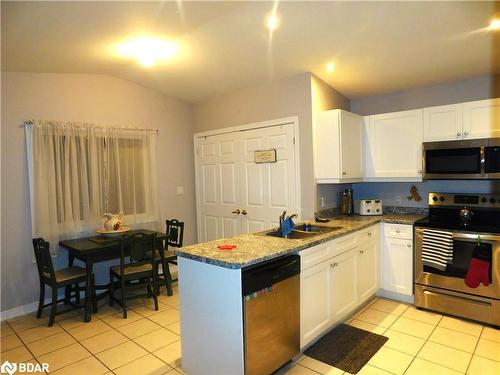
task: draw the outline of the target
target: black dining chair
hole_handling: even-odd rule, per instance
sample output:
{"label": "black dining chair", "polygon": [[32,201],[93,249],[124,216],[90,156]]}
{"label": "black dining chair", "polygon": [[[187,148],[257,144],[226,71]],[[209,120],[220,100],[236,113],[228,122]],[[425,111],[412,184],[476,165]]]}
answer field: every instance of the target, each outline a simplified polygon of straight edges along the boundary
{"label": "black dining chair", "polygon": [[[75,308],[80,308],[84,306],[80,304],[80,290],[86,290],[86,287],[80,287],[79,283],[87,283],[86,271],[83,267],[73,266],[58,270],[54,270],[50,250],[50,244],[42,238],[34,238],[33,243],[40,284],[40,296],[37,314],[37,318],[41,317],[42,312],[45,307],[51,306],[49,321],[48,325],[52,326],[55,320],[55,316],[75,309],[67,309],[63,311],[57,311],[57,303],[66,302],[65,298],[57,300],[57,292],[59,288],[70,286],[70,304]],[[50,303],[44,305],[45,295],[45,285],[51,286],[52,298]],[[95,282],[93,273],[91,280],[93,291]],[[71,303],[72,292],[74,295],[76,304]],[[89,297],[85,294],[85,298]]]}
{"label": "black dining chair", "polygon": [[177,257],[174,251],[169,249],[169,247],[178,248],[183,247],[184,226],[184,222],[181,222],[176,219],[169,220],[166,220],[166,236],[165,245],[163,251],[159,251],[162,267],[162,271],[159,275],[159,278],[162,279],[166,287],[168,296],[173,296],[172,283],[178,281],[178,279],[172,279],[170,271],[169,264],[177,265]]}
{"label": "black dining chair", "polygon": [[[131,287],[135,287],[143,285],[147,285],[148,297],[152,294],[155,305],[155,310],[158,310],[157,288],[158,280],[157,269],[154,258],[147,255],[156,253],[155,247],[156,234],[135,233],[129,236],[121,237],[120,264],[110,268],[110,276],[109,305],[112,307],[115,301],[123,308],[123,317],[127,319],[127,308],[126,304],[127,296],[127,289]],[[115,298],[115,278],[119,283],[119,287],[121,291],[121,299]]]}

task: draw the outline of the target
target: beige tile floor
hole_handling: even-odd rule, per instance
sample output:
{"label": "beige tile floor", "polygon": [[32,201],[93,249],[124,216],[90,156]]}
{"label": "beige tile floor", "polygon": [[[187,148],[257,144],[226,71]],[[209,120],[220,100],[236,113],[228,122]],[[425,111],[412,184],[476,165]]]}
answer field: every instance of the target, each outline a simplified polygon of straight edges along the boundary
{"label": "beige tile floor", "polygon": [[1,362],[7,360],[15,362],[49,363],[50,374],[91,375],[107,374],[132,375],[144,374],[153,375],[167,374],[172,375],[182,374],[181,365],[179,306],[178,290],[174,287],[174,295],[169,297],[163,292],[159,299],[159,311],[155,311],[151,299],[141,299],[131,300],[127,319],[123,319],[119,306],[111,308],[104,301],[90,323],[84,323],[81,310],[58,316],[53,327],[47,327],[48,319],[46,314],[39,320],[32,314],[1,323]]}
{"label": "beige tile floor", "polygon": [[[163,293],[159,299],[161,309],[156,313],[150,300],[140,299],[132,302],[127,319],[123,319],[119,309],[102,306],[93,318],[92,323],[84,323],[80,312],[59,316],[52,328],[47,327],[47,316],[39,320],[32,314],[1,323],[1,361],[8,360],[16,362],[48,362],[52,374],[116,374],[120,375],[153,374],[182,375],[181,359],[178,291],[174,287],[174,296],[168,297]],[[438,375],[443,374],[500,375],[500,331],[477,323],[416,309],[403,303],[377,298],[347,321],[351,325],[386,336],[390,339],[358,374],[363,375]],[[342,375],[347,373],[306,356],[302,356],[279,371],[279,375]]]}
{"label": "beige tile floor", "polygon": [[[450,375],[454,374],[487,375],[500,375],[500,330],[469,321],[420,310],[406,304],[377,297],[366,307],[347,320],[350,325],[388,337],[389,339],[385,344],[357,374],[362,375]],[[331,375],[348,375],[348,373],[303,355],[280,371],[278,375],[316,375],[320,374]]]}

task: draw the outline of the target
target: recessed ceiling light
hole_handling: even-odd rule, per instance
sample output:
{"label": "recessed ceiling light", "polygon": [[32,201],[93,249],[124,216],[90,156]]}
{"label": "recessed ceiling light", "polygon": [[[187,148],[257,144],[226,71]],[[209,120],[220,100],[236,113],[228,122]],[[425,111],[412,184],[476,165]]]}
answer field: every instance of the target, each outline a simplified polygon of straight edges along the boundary
{"label": "recessed ceiling light", "polygon": [[177,45],[173,42],[158,38],[142,37],[137,37],[139,38],[130,39],[122,43],[117,46],[117,53],[122,56],[136,59],[139,63],[145,67],[152,67],[157,61],[170,59],[177,53]]}
{"label": "recessed ceiling light", "polygon": [[276,14],[272,14],[267,17],[266,24],[267,28],[271,31],[275,30],[278,27],[280,22],[278,17]]}
{"label": "recessed ceiling light", "polygon": [[327,72],[330,73],[334,72],[335,68],[335,65],[332,63],[328,63],[326,67]]}
{"label": "recessed ceiling light", "polygon": [[500,29],[500,19],[498,18],[494,18],[490,23],[489,28],[492,30],[496,30]]}

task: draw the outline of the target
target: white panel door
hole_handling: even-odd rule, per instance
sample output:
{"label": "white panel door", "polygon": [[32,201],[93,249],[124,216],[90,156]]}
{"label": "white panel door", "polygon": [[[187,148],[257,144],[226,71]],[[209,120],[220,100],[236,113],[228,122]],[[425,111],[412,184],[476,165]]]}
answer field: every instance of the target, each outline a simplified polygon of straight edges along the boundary
{"label": "white panel door", "polygon": [[[242,207],[244,211],[242,219],[242,233],[252,233],[279,226],[279,217],[285,209],[290,213],[298,213],[297,203],[295,159],[294,136],[294,128],[292,124],[288,124],[242,132],[244,168],[242,184],[243,198]],[[277,154],[277,163],[268,163],[256,164],[254,158],[254,152],[260,150],[275,149]]]}
{"label": "white panel door", "polygon": [[344,317],[357,306],[357,280],[356,249],[354,248],[331,259],[330,270],[331,300],[331,318],[332,322],[336,322],[340,320]]}
{"label": "white panel door", "polygon": [[464,139],[488,138],[493,137],[500,137],[500,98],[492,99],[463,103],[463,131]]}
{"label": "white panel door", "polygon": [[413,110],[400,112],[369,116],[369,122],[365,142],[365,170],[368,178],[391,179],[391,178],[410,179],[413,181],[421,180],[422,172],[422,166],[423,114],[423,110]]}
{"label": "white panel door", "polygon": [[[198,241],[203,242],[220,238],[229,238],[244,233],[252,233],[278,226],[279,215],[285,210],[294,213],[298,211],[296,181],[296,162],[294,142],[294,124],[282,125],[197,138],[196,154],[197,176],[196,180],[197,188]],[[277,153],[277,163],[255,164],[254,151],[276,149]]]}
{"label": "white panel door", "polygon": [[208,137],[202,140],[197,150],[198,166],[197,184],[199,225],[199,233],[204,241],[233,237],[241,233],[241,222],[240,217],[237,213],[241,199],[241,189],[238,183],[241,179],[240,172],[240,167],[242,160],[241,148],[236,134],[225,134],[215,137]]}
{"label": "white panel door", "polygon": [[452,104],[454,105],[449,105],[426,108],[423,109],[424,129],[424,141],[427,142],[437,141],[458,140],[462,139],[462,104]]}

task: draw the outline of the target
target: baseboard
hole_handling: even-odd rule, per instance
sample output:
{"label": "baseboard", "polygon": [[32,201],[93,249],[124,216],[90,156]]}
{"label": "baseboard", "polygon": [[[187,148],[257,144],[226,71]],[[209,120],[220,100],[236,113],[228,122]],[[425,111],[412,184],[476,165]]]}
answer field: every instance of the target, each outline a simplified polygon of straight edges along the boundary
{"label": "baseboard", "polygon": [[382,289],[379,289],[377,293],[376,294],[377,296],[387,298],[404,302],[412,304],[414,304],[414,295],[410,296]]}
{"label": "baseboard", "polygon": [[[2,321],[10,319],[37,311],[38,307],[38,302],[35,302],[21,306],[16,307],[9,310],[3,311],[0,312],[0,321]],[[50,303],[50,299],[45,301],[47,302],[45,303]]]}

